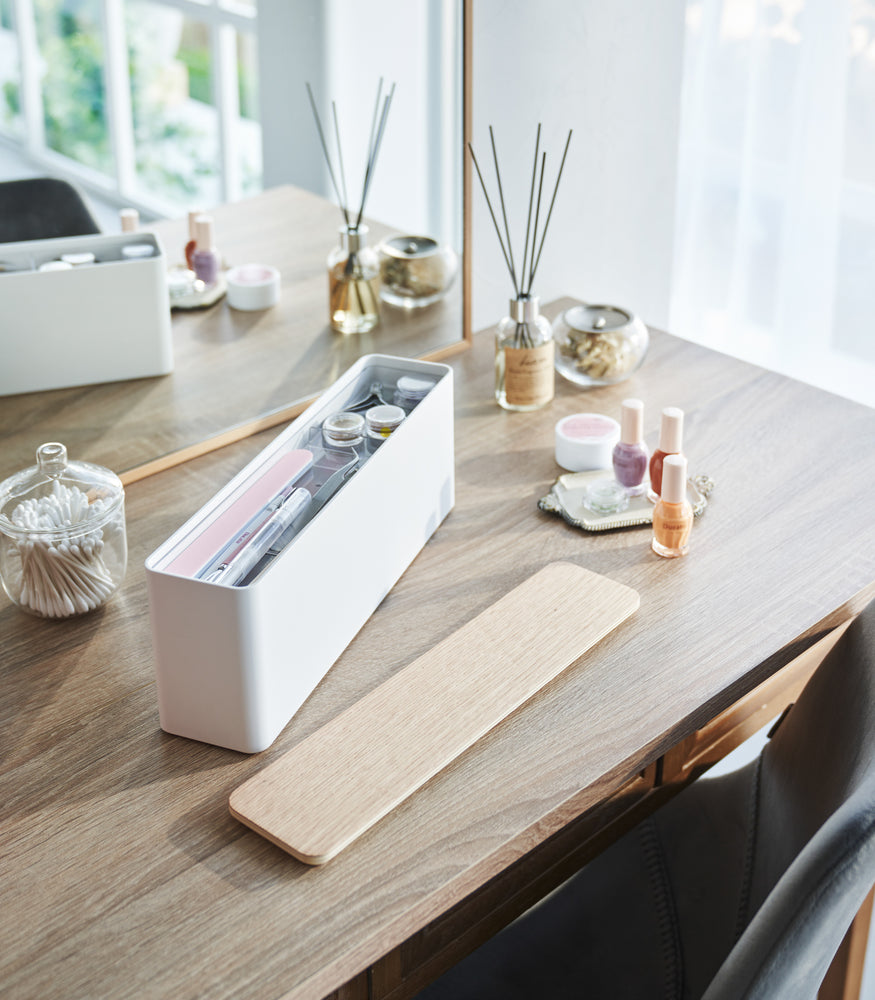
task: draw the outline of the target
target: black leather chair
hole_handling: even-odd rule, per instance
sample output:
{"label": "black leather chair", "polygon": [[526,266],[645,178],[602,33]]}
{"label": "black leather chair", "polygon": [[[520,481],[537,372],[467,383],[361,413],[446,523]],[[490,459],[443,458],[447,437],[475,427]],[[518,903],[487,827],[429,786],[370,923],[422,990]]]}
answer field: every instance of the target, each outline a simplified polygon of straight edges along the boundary
{"label": "black leather chair", "polygon": [[61,237],[96,234],[100,229],[79,191],[69,182],[51,177],[40,177],[0,182],[0,243],[14,242]]}
{"label": "black leather chair", "polygon": [[420,1000],[560,1000],[564,998],[752,1000],[813,1000],[848,927],[875,881],[875,606],[873,602],[852,624],[819,667],[756,761],[730,774],[700,779],[536,906],[418,995]]}

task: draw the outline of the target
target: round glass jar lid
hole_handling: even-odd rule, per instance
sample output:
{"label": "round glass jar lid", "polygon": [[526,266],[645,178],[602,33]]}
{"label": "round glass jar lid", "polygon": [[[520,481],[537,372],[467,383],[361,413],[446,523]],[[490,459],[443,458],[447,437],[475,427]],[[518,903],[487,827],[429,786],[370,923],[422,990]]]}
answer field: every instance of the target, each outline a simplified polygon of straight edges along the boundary
{"label": "round glass jar lid", "polygon": [[632,322],[632,316],[618,307],[606,305],[597,305],[585,304],[570,308],[564,314],[564,320],[571,329],[585,333],[594,333],[611,331],[619,329]]}
{"label": "round glass jar lid", "polygon": [[392,237],[382,243],[381,248],[387,255],[405,259],[419,258],[435,255],[439,250],[439,246],[436,240],[430,237],[410,235]]}

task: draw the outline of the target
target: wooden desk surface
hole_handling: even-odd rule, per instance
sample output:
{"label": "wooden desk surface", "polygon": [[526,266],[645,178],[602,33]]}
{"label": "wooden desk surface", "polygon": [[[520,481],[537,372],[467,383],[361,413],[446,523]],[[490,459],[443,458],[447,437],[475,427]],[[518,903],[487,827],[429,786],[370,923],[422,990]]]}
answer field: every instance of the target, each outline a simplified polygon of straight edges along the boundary
{"label": "wooden desk surface", "polygon": [[[457,506],[272,748],[253,758],[164,735],[158,728],[143,567],[144,557],[273,435],[261,435],[129,487],[130,569],[123,589],[104,610],[78,621],[55,623],[33,620],[7,604],[0,607],[2,764],[0,771],[0,936],[0,993],[9,998],[83,997],[321,998],[621,785],[649,762],[769,675],[826,628],[859,609],[875,589],[870,500],[875,480],[875,411],[662,334],[655,334],[649,362],[624,385],[583,394],[562,381],[553,405],[535,414],[504,414],[492,401],[492,338],[479,336],[472,351],[455,358]],[[326,866],[309,869],[231,818],[226,801],[233,788],[545,564],[568,559],[640,591],[641,609],[580,661]],[[629,394],[643,397],[651,444],[662,406],[676,404],[687,412],[686,445],[693,471],[708,472],[718,483],[709,508],[694,529],[690,556],[668,562],[651,554],[647,529],[588,536],[535,507],[556,476],[551,433],[559,416],[584,410],[614,413]]]}
{"label": "wooden desk surface", "polygon": [[[274,309],[256,312],[233,311],[224,299],[207,310],[173,313],[174,371],[166,376],[0,397],[0,480],[34,463],[36,448],[45,441],[63,440],[71,458],[99,463],[121,473],[313,396],[332,383],[362,354],[378,351],[415,357],[462,340],[461,275],[445,300],[425,309],[410,311],[385,306],[380,325],[371,334],[342,336],[328,328],[326,258],[336,239],[341,212],[331,202],[287,185],[244,200],[214,208],[217,242],[229,266],[255,261],[278,267],[282,277],[282,298]],[[152,227],[162,240],[169,264],[180,261],[187,236],[187,221],[175,219]],[[392,230],[370,222],[372,246]],[[124,317],[119,317],[119,336],[124,334]]]}

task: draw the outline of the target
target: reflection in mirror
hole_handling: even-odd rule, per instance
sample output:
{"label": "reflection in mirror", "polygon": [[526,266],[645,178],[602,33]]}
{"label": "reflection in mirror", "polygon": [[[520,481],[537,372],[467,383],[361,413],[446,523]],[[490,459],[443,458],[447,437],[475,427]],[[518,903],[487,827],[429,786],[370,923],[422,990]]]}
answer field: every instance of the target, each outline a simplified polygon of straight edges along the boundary
{"label": "reflection in mirror", "polygon": [[[396,82],[396,90],[368,202],[367,219],[374,245],[399,233],[429,238],[459,254],[463,241],[464,55],[464,36],[470,25],[469,5],[457,0],[380,0],[374,3],[261,0],[258,9],[266,191],[231,204],[194,206],[212,214],[217,246],[227,267],[256,263],[274,266],[282,276],[281,296],[275,307],[252,313],[231,308],[225,299],[206,309],[173,313],[174,370],[170,375],[0,397],[0,443],[4,476],[33,463],[34,450],[45,441],[61,440],[73,457],[112,468],[128,482],[292,418],[364,353],[436,358],[460,349],[467,336],[467,268],[462,266],[447,295],[419,309],[381,302],[380,322],[368,333],[339,335],[329,325],[327,256],[337,242],[341,213],[332,192],[304,84],[310,80],[324,121],[330,120],[332,99],[337,102],[347,181],[362,177],[377,81]],[[185,217],[154,225],[170,266],[181,261],[188,236]],[[124,337],[126,315],[138,307],[131,301],[116,309],[119,337]],[[88,302],[86,308],[106,311],[107,302]]]}

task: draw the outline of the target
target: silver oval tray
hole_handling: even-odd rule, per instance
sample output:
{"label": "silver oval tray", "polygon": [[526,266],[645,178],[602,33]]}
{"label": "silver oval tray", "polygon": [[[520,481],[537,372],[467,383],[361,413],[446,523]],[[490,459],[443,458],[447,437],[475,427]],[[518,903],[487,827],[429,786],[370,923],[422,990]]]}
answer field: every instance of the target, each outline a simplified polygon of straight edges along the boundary
{"label": "silver oval tray", "polygon": [[[652,523],[653,504],[644,496],[630,498],[630,504],[626,509],[618,513],[604,515],[595,513],[584,506],[583,499],[586,488],[589,484],[600,479],[610,478],[610,472],[606,470],[590,471],[564,474],[552,485],[550,493],[538,500],[538,507],[543,511],[561,516],[567,523],[586,531],[602,531],[620,528],[648,525]],[[700,475],[687,479],[687,494],[695,517],[700,517],[707,505],[707,499],[715,485],[711,477]]]}

